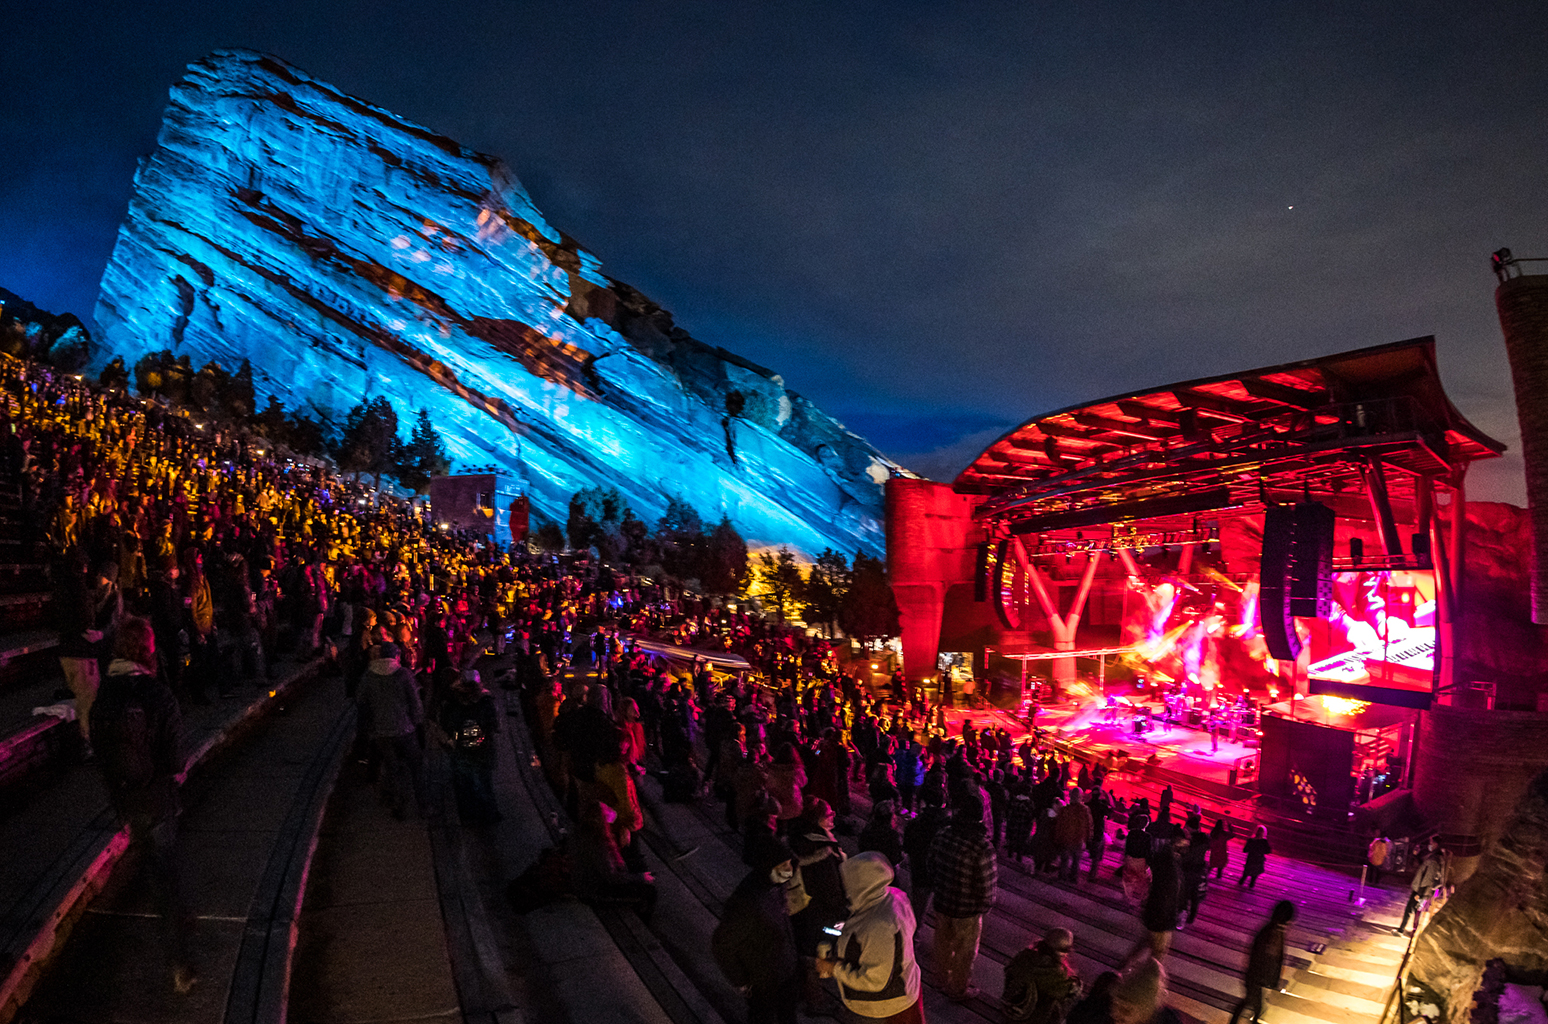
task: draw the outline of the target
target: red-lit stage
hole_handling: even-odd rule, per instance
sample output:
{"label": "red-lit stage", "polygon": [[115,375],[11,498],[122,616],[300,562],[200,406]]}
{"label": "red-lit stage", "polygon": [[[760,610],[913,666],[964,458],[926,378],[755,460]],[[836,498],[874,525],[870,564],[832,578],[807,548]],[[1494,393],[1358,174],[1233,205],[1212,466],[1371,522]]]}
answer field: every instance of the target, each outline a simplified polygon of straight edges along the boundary
{"label": "red-lit stage", "polygon": [[[1081,682],[1099,690],[1110,682],[1167,701],[1180,720],[1201,723],[1224,708],[1324,695],[1338,701],[1421,710],[1455,681],[1454,621],[1462,538],[1452,525],[1464,507],[1463,477],[1471,461],[1496,456],[1502,448],[1459,415],[1442,391],[1431,338],[1138,392],[1034,418],[991,444],[950,486],[897,478],[888,483],[888,563],[902,614],[904,671],[917,680],[958,664],[978,678],[1042,680],[1061,693]],[[1319,724],[1287,715],[1265,734],[1263,789],[1323,810],[1341,805],[1347,787],[1323,768],[1357,778],[1366,770],[1401,771],[1414,715],[1394,710],[1397,721],[1367,727],[1346,715]],[[1245,778],[1247,748],[1218,753],[1206,732],[1177,725],[1171,736],[1141,735],[1106,721],[1100,704],[1071,711],[1061,728],[1094,744],[1122,745],[1205,770],[1230,764]]]}

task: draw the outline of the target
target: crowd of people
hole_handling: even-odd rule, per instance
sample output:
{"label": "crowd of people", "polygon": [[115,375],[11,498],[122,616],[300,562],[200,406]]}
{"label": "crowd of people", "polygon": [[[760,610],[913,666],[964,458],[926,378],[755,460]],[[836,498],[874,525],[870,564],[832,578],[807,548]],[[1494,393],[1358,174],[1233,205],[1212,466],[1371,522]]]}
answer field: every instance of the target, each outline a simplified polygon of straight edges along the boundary
{"label": "crowd of people", "polygon": [[[644,821],[637,784],[650,771],[667,800],[720,802],[749,869],[715,931],[712,954],[729,982],[745,995],[751,1020],[793,1021],[798,1003],[818,1004],[830,977],[845,1008],[864,1019],[923,1021],[915,928],[933,906],[935,975],[948,997],[968,1000],[983,920],[996,900],[1000,857],[1072,883],[1114,869],[1146,932],[1122,971],[1084,985],[1067,964],[1073,936],[1055,928],[1010,963],[1001,997],[1009,1020],[1139,1022],[1166,1018],[1164,960],[1175,931],[1193,922],[1210,880],[1224,876],[1234,831],[1223,819],[1206,831],[1197,807],[1175,812],[1171,790],[1128,802],[1108,787],[1104,764],[1081,762],[999,727],[948,729],[944,710],[872,690],[841,658],[844,650],[803,630],[581,557],[561,559],[437,529],[417,509],[253,436],[8,356],[0,364],[0,473],[22,482],[27,512],[48,531],[62,663],[82,728],[138,841],[169,860],[177,816],[164,742],[181,709],[267,683],[281,658],[327,657],[360,709],[359,756],[373,765],[393,814],[425,811],[424,750],[432,741],[448,751],[460,817],[473,828],[500,820],[492,779],[500,720],[489,685],[516,690],[542,766],[572,819],[564,884],[584,899],[630,906],[648,920],[658,899],[637,838]],[[125,764],[123,714],[134,693],[156,708],[156,763]],[[1254,885],[1271,851],[1262,829],[1246,840],[1241,884]],[[695,660],[674,662],[663,644],[701,652]],[[858,855],[846,855],[839,823],[858,838]]]}

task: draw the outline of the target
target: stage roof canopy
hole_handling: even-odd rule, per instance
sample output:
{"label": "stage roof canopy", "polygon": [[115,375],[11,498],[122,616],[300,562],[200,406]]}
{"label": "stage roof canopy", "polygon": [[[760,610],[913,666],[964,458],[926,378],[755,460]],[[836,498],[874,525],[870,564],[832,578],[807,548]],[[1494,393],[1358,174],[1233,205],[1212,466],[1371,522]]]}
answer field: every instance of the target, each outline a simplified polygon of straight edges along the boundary
{"label": "stage roof canopy", "polygon": [[992,443],[954,482],[956,491],[987,496],[976,515],[1011,523],[1013,532],[1024,533],[1234,509],[1244,512],[1260,509],[1265,500],[1298,500],[1304,493],[1326,498],[1360,495],[1371,472],[1388,476],[1395,501],[1415,493],[1418,480],[1452,477],[1474,460],[1498,456],[1505,447],[1468,422],[1453,406],[1441,386],[1432,336],[1277,366],[1191,381],[1105,399],[1035,417]]}

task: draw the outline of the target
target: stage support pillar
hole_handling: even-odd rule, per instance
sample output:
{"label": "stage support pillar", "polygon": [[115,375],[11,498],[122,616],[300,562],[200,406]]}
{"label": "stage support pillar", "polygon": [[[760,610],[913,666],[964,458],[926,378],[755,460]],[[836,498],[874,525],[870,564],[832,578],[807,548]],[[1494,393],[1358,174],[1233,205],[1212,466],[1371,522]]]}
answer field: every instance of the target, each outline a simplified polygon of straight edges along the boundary
{"label": "stage support pillar", "polygon": [[949,485],[926,480],[894,477],[886,483],[886,509],[887,559],[889,578],[899,606],[904,675],[915,681],[932,676],[937,670],[937,658],[946,593],[953,584],[972,580],[975,569],[974,556],[978,530],[972,519],[973,500],[955,493]]}

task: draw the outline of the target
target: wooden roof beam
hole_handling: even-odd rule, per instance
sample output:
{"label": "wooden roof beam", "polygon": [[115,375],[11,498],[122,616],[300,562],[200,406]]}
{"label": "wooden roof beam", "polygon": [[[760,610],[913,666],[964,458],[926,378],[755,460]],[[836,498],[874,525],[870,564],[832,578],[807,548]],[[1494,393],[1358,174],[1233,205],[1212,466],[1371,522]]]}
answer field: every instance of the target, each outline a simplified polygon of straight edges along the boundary
{"label": "wooden roof beam", "polygon": [[1279,411],[1276,407],[1238,401],[1194,388],[1195,389],[1177,389],[1172,392],[1175,398],[1186,407],[1191,407],[1199,411],[1241,422],[1251,422],[1261,418],[1264,414]]}
{"label": "wooden roof beam", "polygon": [[1087,429],[1080,429],[1059,424],[1046,422],[1040,422],[1037,427],[1046,435],[1053,437],[1086,442],[1095,444],[1100,443],[1099,439],[1093,436],[1091,431]]}
{"label": "wooden roof beam", "polygon": [[1075,413],[1072,418],[1082,426],[1130,437],[1153,441],[1176,434],[1175,428],[1160,428],[1144,420],[1138,423],[1129,423],[1089,413]]}
{"label": "wooden roof beam", "polygon": [[1240,383],[1246,392],[1256,398],[1277,403],[1306,411],[1310,411],[1329,404],[1329,397],[1325,391],[1316,391],[1291,387],[1256,378],[1245,378]]}
{"label": "wooden roof beam", "polygon": [[1117,404],[1119,409],[1124,415],[1139,419],[1170,424],[1176,426],[1183,410],[1171,410],[1156,408],[1135,400],[1120,400]]}

